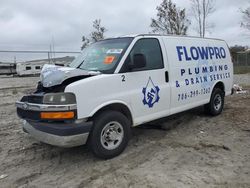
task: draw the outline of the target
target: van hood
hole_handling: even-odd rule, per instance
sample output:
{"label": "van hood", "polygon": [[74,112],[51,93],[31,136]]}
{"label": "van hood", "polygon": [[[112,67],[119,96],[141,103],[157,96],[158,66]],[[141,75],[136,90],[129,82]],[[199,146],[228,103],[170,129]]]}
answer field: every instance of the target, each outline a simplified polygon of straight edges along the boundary
{"label": "van hood", "polygon": [[49,64],[45,64],[42,69],[40,76],[40,81],[43,87],[47,87],[46,88],[62,84],[64,81],[70,78],[82,76],[92,76],[96,75],[101,74],[100,72],[90,71],[69,67],[65,67],[54,65]]}

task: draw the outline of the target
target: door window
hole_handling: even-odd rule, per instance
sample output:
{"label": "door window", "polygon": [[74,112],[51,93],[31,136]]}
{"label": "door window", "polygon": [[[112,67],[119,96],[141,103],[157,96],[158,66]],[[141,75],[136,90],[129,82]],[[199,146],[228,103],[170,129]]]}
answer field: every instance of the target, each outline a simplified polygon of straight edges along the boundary
{"label": "door window", "polygon": [[[147,70],[151,70],[164,68],[163,62],[161,48],[158,39],[150,38],[146,38],[148,39],[141,39],[137,41],[127,58],[124,63],[123,68],[122,66],[121,72],[130,72]],[[133,56],[136,54],[142,54],[145,56],[146,62],[146,66],[142,68],[132,69],[134,70],[129,70],[129,64],[133,64]]]}

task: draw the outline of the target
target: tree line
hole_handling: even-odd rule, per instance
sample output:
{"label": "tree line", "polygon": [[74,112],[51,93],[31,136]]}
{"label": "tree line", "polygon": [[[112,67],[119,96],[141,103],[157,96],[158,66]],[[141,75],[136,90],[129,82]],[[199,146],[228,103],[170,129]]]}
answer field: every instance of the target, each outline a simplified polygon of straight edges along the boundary
{"label": "tree line", "polygon": [[[163,0],[161,4],[156,7],[157,13],[155,18],[151,18],[151,22],[150,27],[152,29],[152,33],[162,34],[179,35],[186,35],[191,23],[190,19],[187,18],[186,9],[182,9],[176,6],[177,5],[171,1],[173,0]],[[215,6],[216,0],[189,0],[191,3],[191,11],[194,18],[194,22],[195,28],[200,37],[204,38],[209,31],[215,26],[208,21],[209,16],[216,11]],[[83,36],[82,41],[83,43],[81,48],[82,50],[89,44],[101,40],[105,38],[105,32],[108,30],[103,26],[101,24],[101,19],[97,19],[93,21],[93,31],[89,35],[89,37]],[[241,27],[245,28],[246,30],[250,31],[250,7],[247,8],[241,11],[242,15]]]}

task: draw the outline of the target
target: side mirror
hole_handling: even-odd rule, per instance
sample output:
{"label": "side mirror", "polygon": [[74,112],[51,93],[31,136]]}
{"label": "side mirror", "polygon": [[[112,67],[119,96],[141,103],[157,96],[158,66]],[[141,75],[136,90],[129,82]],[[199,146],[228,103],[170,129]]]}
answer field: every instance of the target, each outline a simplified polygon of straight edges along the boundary
{"label": "side mirror", "polygon": [[141,54],[134,54],[133,59],[133,64],[130,65],[130,69],[142,68],[146,66],[146,60],[145,55]]}

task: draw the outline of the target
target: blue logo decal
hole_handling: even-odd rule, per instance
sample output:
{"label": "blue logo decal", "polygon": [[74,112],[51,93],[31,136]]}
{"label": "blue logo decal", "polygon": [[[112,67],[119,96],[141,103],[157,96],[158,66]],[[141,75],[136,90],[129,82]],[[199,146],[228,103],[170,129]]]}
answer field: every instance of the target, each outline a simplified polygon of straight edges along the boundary
{"label": "blue logo decal", "polygon": [[144,93],[144,98],[142,102],[143,102],[144,105],[148,105],[149,108],[152,108],[155,103],[159,101],[160,97],[159,96],[159,92],[160,90],[158,86],[155,86],[150,76],[149,79],[147,83],[146,88],[145,86],[142,90],[143,95]]}

